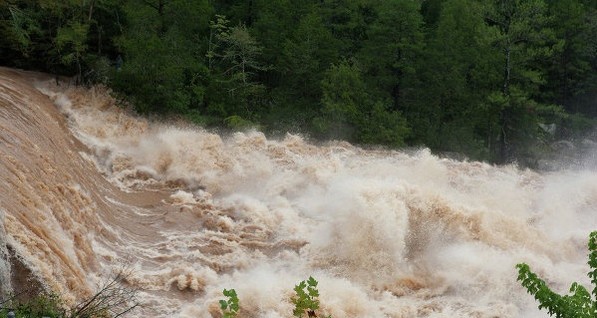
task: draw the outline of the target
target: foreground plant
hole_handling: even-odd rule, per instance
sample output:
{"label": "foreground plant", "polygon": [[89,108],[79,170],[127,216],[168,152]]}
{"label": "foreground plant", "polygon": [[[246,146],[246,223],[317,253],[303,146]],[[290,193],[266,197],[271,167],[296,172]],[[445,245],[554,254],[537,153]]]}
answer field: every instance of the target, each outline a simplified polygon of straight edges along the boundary
{"label": "foreground plant", "polygon": [[588,263],[591,269],[588,274],[594,289],[590,292],[583,286],[574,281],[570,288],[570,295],[560,295],[554,292],[547,286],[545,282],[532,272],[527,264],[523,263],[517,264],[518,273],[518,280],[539,303],[539,309],[547,309],[549,315],[558,318],[593,318],[597,317],[597,230],[590,234],[588,243],[589,255],[589,259]]}
{"label": "foreground plant", "polygon": [[125,281],[130,272],[121,271],[112,278],[100,286],[96,294],[86,299],[70,310],[68,318],[109,317],[115,318],[125,315],[134,309],[139,305],[137,298],[137,291],[128,287]]}
{"label": "foreground plant", "polygon": [[291,299],[292,303],[296,306],[295,307],[292,314],[296,317],[303,317],[303,314],[307,313],[307,317],[317,317],[316,310],[319,309],[319,292],[317,288],[318,282],[317,280],[310,276],[308,280],[302,281],[294,287],[294,291],[296,292],[296,296]]}
{"label": "foreground plant", "polygon": [[240,308],[239,305],[239,300],[236,291],[233,289],[228,290],[224,289],[222,294],[228,299],[219,301],[221,309],[223,313],[223,318],[233,318],[237,315]]}
{"label": "foreground plant", "polygon": [[[319,308],[319,292],[317,288],[318,282],[312,277],[305,281],[302,281],[294,287],[296,295],[291,298],[291,302],[295,305],[293,312],[293,316],[301,318],[306,313],[308,317],[318,317],[316,312]],[[233,289],[228,290],[224,288],[223,293],[226,299],[219,300],[220,308],[222,310],[223,318],[232,318],[236,317],[239,311],[239,300],[236,291]],[[325,317],[327,318],[331,318],[331,315]]]}
{"label": "foreground plant", "polygon": [[8,315],[11,311],[17,318],[24,317],[41,317],[58,318],[65,317],[63,301],[61,299],[57,294],[49,293],[44,293],[42,292],[26,302],[22,302],[16,301],[17,295],[10,297],[8,300],[0,302],[0,317],[8,317]]}
{"label": "foreground plant", "polygon": [[93,295],[85,299],[73,307],[68,309],[60,295],[43,292],[26,301],[20,301],[16,294],[4,301],[0,300],[0,317],[7,317],[9,312],[12,312],[16,318],[33,318],[37,317],[60,318],[114,318],[124,316],[138,306],[138,302],[136,296],[136,290],[129,288],[125,282],[128,272],[121,271],[98,287],[98,291]]}

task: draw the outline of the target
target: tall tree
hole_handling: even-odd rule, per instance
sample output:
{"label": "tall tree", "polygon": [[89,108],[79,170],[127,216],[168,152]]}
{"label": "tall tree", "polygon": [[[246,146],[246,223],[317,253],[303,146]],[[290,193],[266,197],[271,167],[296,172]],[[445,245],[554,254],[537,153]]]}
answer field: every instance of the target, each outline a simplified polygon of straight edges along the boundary
{"label": "tall tree", "polygon": [[442,5],[441,14],[431,35],[425,57],[427,61],[423,74],[427,94],[421,100],[421,107],[431,109],[429,119],[433,123],[427,131],[429,137],[425,139],[427,145],[441,151],[458,151],[478,159],[487,159],[490,134],[490,127],[494,124],[497,114],[493,111],[484,107],[486,96],[501,80],[501,74],[495,66],[501,63],[499,53],[492,46],[492,40],[495,36],[495,31],[484,23],[482,5],[474,0],[447,0]]}
{"label": "tall tree", "polygon": [[540,85],[545,81],[545,70],[537,67],[539,59],[546,59],[554,54],[554,48],[558,47],[553,31],[549,26],[547,7],[543,0],[493,0],[488,3],[485,19],[497,32],[493,43],[501,56],[501,68],[503,73],[500,88],[491,94],[489,104],[499,112],[498,127],[498,145],[494,149],[499,162],[506,162],[524,155],[525,148],[536,137],[538,129],[537,122],[542,114],[553,115],[561,112],[557,106],[543,105],[537,102]]}
{"label": "tall tree", "polygon": [[[563,104],[572,112],[582,111],[577,104],[570,103],[571,99],[591,88],[590,82],[597,80],[594,75],[597,69],[593,68],[592,62],[597,59],[596,39],[597,35],[597,9],[584,4],[578,0],[571,0],[567,1],[549,1],[549,11],[552,17],[550,25],[553,29],[561,47],[546,61],[548,81],[542,86],[543,98],[547,100],[553,100]],[[593,88],[597,88],[597,84],[593,84]]]}
{"label": "tall tree", "polygon": [[339,55],[345,58],[350,58],[354,56],[356,52],[362,48],[370,25],[377,18],[375,10],[375,2],[363,0],[333,0],[329,1],[323,1],[320,6],[320,14],[326,26],[331,32],[333,37],[338,40],[338,51]]}
{"label": "tall tree", "polygon": [[417,96],[418,77],[417,69],[420,65],[420,59],[424,45],[424,37],[422,29],[422,17],[419,12],[419,5],[417,1],[402,0],[398,1],[381,1],[376,3],[375,10],[377,18],[371,25],[362,49],[357,56],[362,63],[366,80],[370,84],[370,88],[373,92],[391,100],[392,109],[403,113],[412,127],[421,128],[413,131],[415,139],[424,135],[424,131],[429,126],[426,122],[428,114],[415,107]]}
{"label": "tall tree", "polygon": [[404,144],[404,140],[410,131],[404,119],[400,113],[387,107],[383,100],[369,94],[359,68],[355,62],[343,61],[333,65],[327,70],[321,83],[322,89],[321,109],[320,116],[315,119],[314,123],[319,133],[332,138],[340,138],[359,143],[380,144],[395,146],[400,146]]}
{"label": "tall tree", "polygon": [[433,29],[437,28],[441,13],[443,4],[447,0],[426,0],[422,1],[421,8],[421,12],[426,28],[433,30]]}
{"label": "tall tree", "polygon": [[213,11],[207,0],[198,1],[186,0],[170,0],[148,1],[135,0],[127,2],[124,6],[126,16],[127,28],[123,35],[116,41],[122,53],[124,62],[121,71],[115,74],[114,81],[116,88],[132,97],[138,109],[143,112],[151,111],[168,112],[186,112],[191,108],[195,109],[205,107],[204,96],[204,82],[208,80],[208,72],[205,65],[206,39],[209,27],[209,19]]}
{"label": "tall tree", "polygon": [[4,50],[0,62],[5,57],[9,57],[3,62],[9,65],[16,65],[22,67],[30,67],[58,73],[75,74],[79,82],[85,74],[97,73],[98,60],[103,48],[109,52],[113,48],[109,42],[109,37],[117,34],[115,14],[117,14],[118,6],[115,0],[97,0],[81,2],[73,0],[63,1],[49,1],[13,1],[0,3],[0,32],[3,36],[0,45]]}
{"label": "tall tree", "polygon": [[308,14],[302,18],[297,28],[289,39],[287,39],[283,46],[282,58],[277,68],[283,76],[283,80],[281,84],[282,88],[288,95],[288,100],[297,99],[303,106],[314,107],[321,96],[320,85],[325,70],[334,62],[338,59],[337,41],[325,26],[322,19],[316,10]]}
{"label": "tall tree", "polygon": [[224,16],[216,15],[217,20],[211,23],[211,27],[215,35],[215,41],[208,52],[208,57],[215,62],[210,62],[210,71],[215,72],[216,84],[225,91],[224,93],[229,98],[225,98],[226,108],[226,115],[232,115],[250,117],[256,114],[259,96],[264,92],[264,86],[256,81],[257,72],[267,69],[260,63],[262,48],[244,25],[239,25],[232,27],[228,27],[228,21]]}
{"label": "tall tree", "polygon": [[255,5],[256,17],[252,27],[256,34],[260,43],[263,45],[263,58],[273,65],[279,65],[279,61],[283,54],[284,45],[285,41],[293,36],[302,18],[306,16],[316,9],[315,1],[311,0],[255,0]]}

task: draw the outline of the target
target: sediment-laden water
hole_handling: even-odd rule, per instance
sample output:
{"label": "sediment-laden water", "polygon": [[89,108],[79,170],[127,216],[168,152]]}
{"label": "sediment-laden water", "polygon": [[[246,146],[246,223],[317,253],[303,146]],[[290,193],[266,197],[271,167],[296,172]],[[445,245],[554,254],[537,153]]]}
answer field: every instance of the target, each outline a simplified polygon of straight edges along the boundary
{"label": "sediment-laden water", "polygon": [[[0,68],[0,237],[40,281],[72,302],[94,292],[96,286],[124,268],[131,273],[125,282],[138,290],[142,305],[130,317],[217,317],[222,288],[235,288],[241,300],[241,317],[292,317],[292,286],[311,275],[319,281],[321,312],[339,317],[546,317],[516,281],[515,263],[527,262],[558,291],[565,292],[573,280],[587,284],[586,243],[589,232],[597,228],[597,172],[579,169],[546,173],[438,158],[425,149],[407,151],[365,150],[340,141],[316,145],[295,134],[275,141],[256,131],[223,136],[178,122],[163,123],[137,118],[118,107],[104,89],[73,88],[43,75]],[[0,263],[0,274],[5,288],[10,269],[6,261]],[[0,248],[0,258],[6,259],[6,248]]]}

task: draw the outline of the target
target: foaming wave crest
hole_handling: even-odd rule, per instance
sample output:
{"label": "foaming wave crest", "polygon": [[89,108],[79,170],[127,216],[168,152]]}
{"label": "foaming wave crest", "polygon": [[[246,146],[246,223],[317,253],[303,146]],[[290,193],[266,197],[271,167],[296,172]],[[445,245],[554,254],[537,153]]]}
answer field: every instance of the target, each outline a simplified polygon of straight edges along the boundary
{"label": "foaming wave crest", "polygon": [[[235,288],[241,300],[241,317],[291,317],[292,286],[311,275],[318,278],[322,311],[337,317],[542,317],[533,300],[516,281],[515,263],[528,262],[560,292],[573,280],[587,283],[585,260],[587,234],[596,227],[597,179],[594,171],[565,171],[543,174],[510,166],[497,167],[482,163],[440,159],[424,149],[411,152],[364,150],[339,141],[317,146],[294,134],[274,141],[255,131],[223,136],[178,122],[164,123],[138,118],[118,107],[105,89],[61,88],[41,77],[3,72],[4,104],[19,105],[4,116],[22,117],[19,113],[33,108],[24,119],[1,122],[4,141],[1,171],[24,199],[10,201],[3,192],[0,208],[6,211],[5,226],[9,244],[50,288],[77,298],[93,289],[94,285],[126,263],[132,273],[126,283],[140,290],[143,306],[132,314],[141,317],[218,317],[222,288]],[[37,90],[18,76],[35,82]],[[79,287],[66,278],[76,276]],[[18,95],[26,89],[30,97]],[[26,201],[27,210],[17,208]]]}

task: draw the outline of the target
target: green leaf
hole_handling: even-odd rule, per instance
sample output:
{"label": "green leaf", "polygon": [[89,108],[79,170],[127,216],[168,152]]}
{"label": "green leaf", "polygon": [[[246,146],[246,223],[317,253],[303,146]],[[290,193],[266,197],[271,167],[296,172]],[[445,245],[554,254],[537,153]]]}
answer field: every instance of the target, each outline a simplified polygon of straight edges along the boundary
{"label": "green leaf", "polygon": [[307,281],[308,285],[311,286],[316,287],[318,283],[314,278],[310,276],[308,280]]}
{"label": "green leaf", "polygon": [[231,310],[235,312],[237,312],[239,310],[239,306],[238,303],[232,303],[230,306]]}
{"label": "green leaf", "polygon": [[[549,315],[565,318],[593,318],[597,312],[597,303],[592,299],[591,295],[585,287],[576,282],[572,282],[569,292],[572,294],[562,296],[554,292],[547,286],[545,282],[532,272],[527,264],[522,263],[515,265],[519,272],[518,279],[527,290],[539,303],[538,309],[547,309]],[[593,291],[594,296],[597,289],[597,283],[593,280],[591,280],[594,285]],[[591,234],[590,241],[594,238],[593,233]],[[591,249],[591,241],[588,248]],[[591,252],[589,258],[593,257]],[[591,276],[593,272],[588,274]]]}

